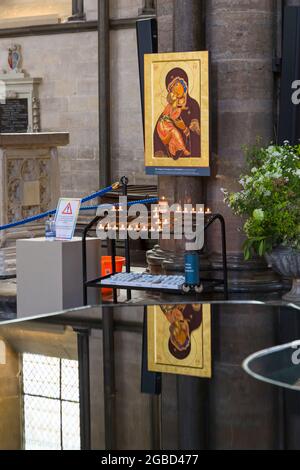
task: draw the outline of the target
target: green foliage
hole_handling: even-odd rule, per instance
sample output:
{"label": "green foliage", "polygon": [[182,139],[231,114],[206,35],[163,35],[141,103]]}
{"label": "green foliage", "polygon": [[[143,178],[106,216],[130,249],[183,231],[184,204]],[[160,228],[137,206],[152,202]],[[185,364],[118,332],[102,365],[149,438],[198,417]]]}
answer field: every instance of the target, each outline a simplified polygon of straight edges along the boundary
{"label": "green foliage", "polygon": [[244,228],[247,238],[244,247],[245,259],[250,259],[254,252],[262,256],[280,244],[298,249],[300,249],[300,145],[290,147],[288,143],[282,146],[272,145],[266,148],[257,146],[245,149],[249,169],[248,173],[241,176],[240,184],[242,188],[239,192],[233,193],[223,190],[226,202],[236,215],[246,216],[247,218]]}

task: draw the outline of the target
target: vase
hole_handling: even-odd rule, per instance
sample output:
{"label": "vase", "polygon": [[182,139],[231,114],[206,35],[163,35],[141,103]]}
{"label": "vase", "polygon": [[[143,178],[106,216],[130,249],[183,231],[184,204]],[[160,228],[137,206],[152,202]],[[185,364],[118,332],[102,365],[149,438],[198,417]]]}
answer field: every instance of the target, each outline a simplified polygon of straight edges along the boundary
{"label": "vase", "polygon": [[283,300],[290,302],[296,303],[300,303],[300,251],[292,248],[282,246],[278,246],[270,253],[266,255],[267,262],[272,269],[283,277],[286,278],[292,279],[293,283],[291,291],[283,296]]}

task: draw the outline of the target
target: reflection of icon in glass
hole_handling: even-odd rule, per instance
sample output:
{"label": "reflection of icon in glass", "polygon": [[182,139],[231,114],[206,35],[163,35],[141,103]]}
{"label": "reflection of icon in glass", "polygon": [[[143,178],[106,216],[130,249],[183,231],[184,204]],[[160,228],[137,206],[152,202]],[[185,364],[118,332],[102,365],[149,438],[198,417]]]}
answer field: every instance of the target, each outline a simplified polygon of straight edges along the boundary
{"label": "reflection of icon in glass", "polygon": [[165,81],[167,92],[167,97],[164,109],[157,122],[154,133],[154,153],[156,158],[162,157],[177,160],[181,158],[191,158],[200,157],[201,153],[200,136],[200,107],[198,102],[190,96],[188,74],[182,69],[178,67],[169,71]]}
{"label": "reflection of icon in glass", "polygon": [[170,353],[177,359],[182,360],[188,357],[191,352],[191,336],[194,331],[200,328],[202,321],[202,305],[162,305],[161,309],[166,317],[170,324],[169,331],[170,331],[169,348]]}

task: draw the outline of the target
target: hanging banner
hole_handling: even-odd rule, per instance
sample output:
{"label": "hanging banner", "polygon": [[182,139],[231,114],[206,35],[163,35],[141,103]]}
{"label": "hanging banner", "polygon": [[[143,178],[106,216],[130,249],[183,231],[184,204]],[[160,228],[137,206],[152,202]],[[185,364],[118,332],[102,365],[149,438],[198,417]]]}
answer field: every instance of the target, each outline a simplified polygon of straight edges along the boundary
{"label": "hanging banner", "polygon": [[209,56],[208,51],[202,52],[173,53],[161,54],[145,54],[145,161],[146,173],[152,175],[205,176],[210,176],[210,137],[209,88]]}
{"label": "hanging banner", "polygon": [[61,240],[72,240],[75,230],[79,212],[81,204],[81,199],[60,198],[57,209],[55,221],[56,235],[56,239]]}

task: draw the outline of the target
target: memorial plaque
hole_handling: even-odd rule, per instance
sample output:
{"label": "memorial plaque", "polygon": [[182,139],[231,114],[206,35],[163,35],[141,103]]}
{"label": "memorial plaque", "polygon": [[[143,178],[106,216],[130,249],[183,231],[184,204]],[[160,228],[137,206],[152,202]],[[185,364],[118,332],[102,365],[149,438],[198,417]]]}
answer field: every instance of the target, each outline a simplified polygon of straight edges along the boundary
{"label": "memorial plaque", "polygon": [[28,116],[28,101],[26,98],[18,99],[7,99],[5,104],[0,104],[0,133],[23,133],[28,131],[28,123],[29,125]]}

